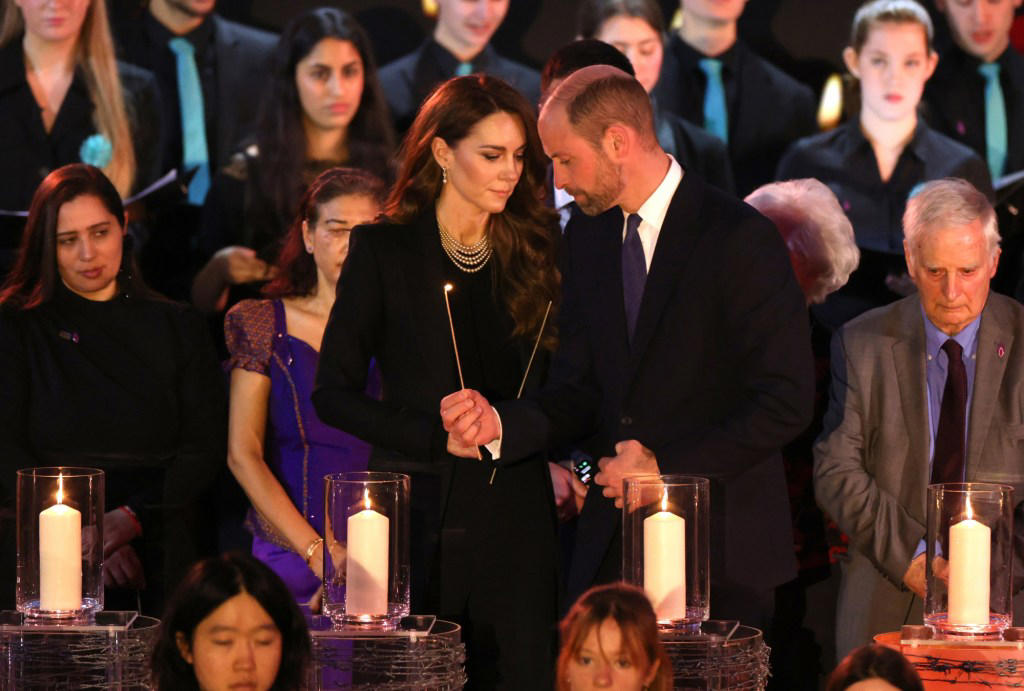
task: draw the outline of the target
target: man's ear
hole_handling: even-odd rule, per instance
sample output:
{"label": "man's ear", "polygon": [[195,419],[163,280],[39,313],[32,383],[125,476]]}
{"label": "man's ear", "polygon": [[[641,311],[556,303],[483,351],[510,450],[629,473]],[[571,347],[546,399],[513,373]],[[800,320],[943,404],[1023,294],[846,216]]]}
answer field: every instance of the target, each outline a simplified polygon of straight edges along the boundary
{"label": "man's ear", "polygon": [[602,139],[602,148],[607,156],[612,160],[618,162],[628,157],[630,153],[632,143],[630,137],[631,132],[625,126],[618,123],[614,123],[606,129]]}

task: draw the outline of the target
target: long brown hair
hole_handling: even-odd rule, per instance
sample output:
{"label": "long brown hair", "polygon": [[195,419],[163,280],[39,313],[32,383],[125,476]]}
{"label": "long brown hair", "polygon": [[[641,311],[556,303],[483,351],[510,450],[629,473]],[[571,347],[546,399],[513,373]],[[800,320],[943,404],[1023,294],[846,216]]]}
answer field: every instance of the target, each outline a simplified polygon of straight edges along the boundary
{"label": "long brown hair", "polygon": [[[113,40],[110,33],[105,0],[90,0],[75,47],[76,65],[82,71],[94,110],[93,121],[98,131],[110,141],[112,148],[111,159],[103,170],[122,196],[127,196],[132,188],[137,169],[137,159],[131,134],[130,117],[131,104],[127,103],[117,67]],[[14,0],[0,0],[5,3],[0,21],[0,47],[22,35],[25,29],[23,18]]]}
{"label": "long brown hair", "polygon": [[338,197],[349,195],[369,197],[379,204],[383,202],[386,187],[383,181],[370,173],[359,169],[335,167],[327,170],[316,178],[300,201],[298,212],[290,226],[275,264],[278,269],[277,276],[262,289],[263,296],[274,298],[311,295],[317,285],[317,268],[313,257],[305,248],[302,228],[304,221],[310,229],[318,223],[321,206]]}
{"label": "long brown hair", "polygon": [[[19,250],[17,263],[0,290],[0,306],[18,309],[30,309],[46,302],[52,298],[59,277],[56,254],[56,234],[59,211],[64,204],[82,196],[95,196],[117,221],[120,229],[124,228],[125,216],[122,200],[111,182],[100,169],[87,164],[77,163],[61,167],[47,175],[34,193]],[[119,291],[138,297],[155,298],[160,297],[145,285],[131,251],[130,237],[125,237],[122,249],[121,269],[117,278]]]}
{"label": "long brown hair", "polygon": [[[526,138],[523,172],[503,211],[490,217],[488,233],[498,265],[493,268],[499,293],[515,324],[514,335],[533,337],[540,328],[549,301],[557,302],[559,278],[555,260],[555,250],[558,234],[557,215],[544,202],[546,161],[536,129],[536,118],[530,105],[515,89],[500,79],[481,74],[454,78],[438,86],[425,101],[404,140],[399,155],[399,172],[386,205],[386,214],[395,222],[406,223],[435,205],[442,186],[441,171],[433,156],[430,143],[438,136],[453,148],[485,117],[501,111],[517,117],[522,123]],[[553,349],[556,343],[553,319],[549,318],[542,344],[547,349]]]}
{"label": "long brown hair", "polygon": [[556,684],[557,691],[568,691],[567,675],[570,662],[579,652],[590,631],[607,620],[613,621],[619,628],[621,635],[620,640],[633,665],[649,670],[653,664],[658,663],[657,672],[648,688],[654,691],[669,691],[672,687],[672,666],[659,640],[656,616],[647,596],[638,588],[619,582],[593,587],[580,597],[560,624],[561,650],[557,661]]}

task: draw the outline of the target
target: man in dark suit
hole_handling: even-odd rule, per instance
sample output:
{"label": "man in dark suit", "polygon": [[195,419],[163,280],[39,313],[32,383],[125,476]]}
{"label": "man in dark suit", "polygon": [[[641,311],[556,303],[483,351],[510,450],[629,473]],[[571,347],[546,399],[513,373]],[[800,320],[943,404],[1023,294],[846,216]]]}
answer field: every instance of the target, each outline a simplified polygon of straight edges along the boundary
{"label": "man in dark suit", "polygon": [[738,195],[744,196],[760,185],[773,181],[776,164],[789,144],[815,131],[815,102],[811,90],[763,59],[737,38],[737,23],[747,0],[681,0],[683,22],[680,30],[669,38],[659,80],[652,94],[659,105],[716,134],[728,143]]}
{"label": "man in dark suit", "polygon": [[773,588],[796,575],[780,447],[800,433],[810,420],[813,391],[812,363],[805,307],[784,246],[774,227],[753,209],[710,186],[666,155],[655,138],[650,100],[640,83],[616,68],[594,65],[571,74],[544,103],[538,125],[545,150],[553,160],[555,184],[568,190],[586,216],[576,216],[567,227],[558,348],[546,389],[534,400],[499,403],[494,409],[476,391],[459,391],[442,400],[442,419],[454,438],[465,444],[501,443],[487,447],[507,464],[536,450],[588,439],[601,470],[585,498],[568,578],[568,596],[573,599],[591,585],[619,579],[621,562],[620,502],[623,476],[648,473],[685,473],[712,478],[712,616],[766,626],[773,610]]}
{"label": "man in dark suit", "polygon": [[438,17],[434,32],[417,50],[381,68],[378,74],[382,89],[388,101],[397,131],[401,133],[408,129],[427,95],[440,83],[450,78],[479,72],[502,78],[518,90],[532,105],[539,101],[539,75],[535,70],[499,55],[490,44],[490,39],[501,24],[508,10],[509,0],[437,0]]}
{"label": "man in dark suit", "polygon": [[[985,195],[962,179],[947,179],[928,183],[910,200],[904,217],[905,253],[909,272],[919,291],[914,295],[868,312],[845,325],[832,341],[832,388],[823,431],[815,446],[815,491],[819,504],[851,539],[848,556],[843,562],[836,624],[837,654],[839,658],[880,632],[898,630],[903,623],[921,624],[925,582],[924,544],[927,509],[927,485],[940,482],[991,482],[1013,485],[1018,502],[1024,484],[1024,455],[1020,443],[1024,433],[1024,308],[1011,299],[988,291],[1000,254],[995,215]],[[1024,598],[1015,602],[1018,620],[1024,610]]]}
{"label": "man in dark suit", "polygon": [[261,73],[261,66],[268,62],[276,41],[274,35],[225,20],[214,13],[215,0],[151,0],[146,7],[133,2],[111,12],[111,26],[121,59],[153,71],[162,95],[164,135],[162,170],[178,169],[180,175],[191,175],[187,203],[169,210],[163,208],[151,222],[151,235],[142,250],[142,265],[150,284],[171,297],[188,300],[192,269],[191,242],[198,224],[199,212],[213,176],[239,148],[244,139],[252,134],[262,92],[262,82],[252,77]]}

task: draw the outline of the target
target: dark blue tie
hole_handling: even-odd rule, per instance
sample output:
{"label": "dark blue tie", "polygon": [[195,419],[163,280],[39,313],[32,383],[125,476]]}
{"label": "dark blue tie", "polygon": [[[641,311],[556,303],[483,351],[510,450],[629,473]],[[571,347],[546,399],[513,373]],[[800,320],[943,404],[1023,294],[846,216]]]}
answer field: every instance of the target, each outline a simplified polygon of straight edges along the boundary
{"label": "dark blue tie", "polygon": [[624,301],[629,341],[632,340],[643,295],[647,272],[643,247],[638,231],[642,218],[636,214],[630,214],[626,221],[626,231],[622,249],[622,274]]}

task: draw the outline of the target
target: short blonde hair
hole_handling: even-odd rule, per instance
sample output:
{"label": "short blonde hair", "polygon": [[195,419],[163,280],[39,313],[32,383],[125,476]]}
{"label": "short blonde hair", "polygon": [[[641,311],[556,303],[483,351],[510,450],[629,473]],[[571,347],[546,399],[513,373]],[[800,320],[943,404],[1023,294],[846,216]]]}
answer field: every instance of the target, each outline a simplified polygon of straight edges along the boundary
{"label": "short blonde hair", "polygon": [[986,196],[966,180],[959,178],[944,178],[923,184],[908,201],[903,217],[904,238],[908,253],[913,253],[920,247],[924,237],[939,229],[966,226],[980,219],[990,254],[994,254],[1000,246],[1000,238],[995,211]]}
{"label": "short blonde hair", "polygon": [[807,178],[767,184],[752,192],[745,201],[771,220],[776,226],[785,241],[793,264],[801,267],[804,273],[812,278],[812,285],[805,288],[805,298],[809,304],[820,303],[831,293],[843,286],[859,263],[860,254],[855,242],[853,228],[832,191],[817,179]]}

